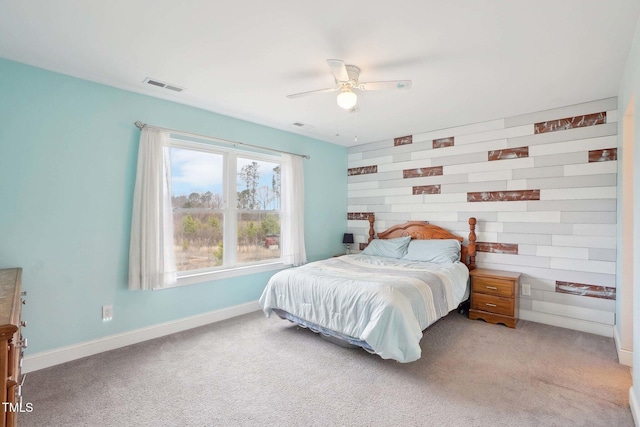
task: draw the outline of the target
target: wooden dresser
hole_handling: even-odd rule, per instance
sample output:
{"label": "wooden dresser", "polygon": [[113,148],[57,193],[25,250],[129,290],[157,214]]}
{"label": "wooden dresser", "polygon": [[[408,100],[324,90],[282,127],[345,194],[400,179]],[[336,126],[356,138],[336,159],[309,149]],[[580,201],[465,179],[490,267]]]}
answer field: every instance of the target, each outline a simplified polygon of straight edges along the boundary
{"label": "wooden dresser", "polygon": [[2,399],[3,414],[0,418],[0,426],[15,426],[17,422],[17,416],[22,410],[21,385],[23,379],[21,375],[22,354],[27,342],[21,335],[21,326],[26,326],[21,319],[21,307],[25,302],[21,288],[22,268],[12,268],[10,269],[0,269],[0,339],[2,346],[0,350],[0,391]]}
{"label": "wooden dresser", "polygon": [[469,314],[469,319],[482,319],[487,322],[496,324],[501,323],[511,328],[515,328],[518,318],[518,310],[517,299],[519,284],[520,273],[504,271],[484,269],[475,269],[470,272],[471,280],[471,307]]}

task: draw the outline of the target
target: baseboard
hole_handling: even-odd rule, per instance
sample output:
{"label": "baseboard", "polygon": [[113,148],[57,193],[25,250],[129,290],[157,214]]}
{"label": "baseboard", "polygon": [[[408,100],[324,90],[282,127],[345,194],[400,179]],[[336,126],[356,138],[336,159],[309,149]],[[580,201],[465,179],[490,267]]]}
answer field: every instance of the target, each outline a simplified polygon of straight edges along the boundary
{"label": "baseboard", "polygon": [[621,347],[619,334],[618,329],[614,327],[613,334],[614,340],[619,361],[620,364],[631,367],[633,366],[633,351],[625,349]]}
{"label": "baseboard", "polygon": [[638,406],[638,402],[633,388],[632,386],[629,390],[629,403],[632,414],[633,420],[634,420],[634,424],[636,427],[640,427],[640,419],[638,418],[640,415],[640,407]]}
{"label": "baseboard", "polygon": [[519,318],[523,320],[531,321],[575,330],[608,337],[613,337],[614,326],[610,325],[578,319],[555,315],[551,314],[520,309],[519,312]]}
{"label": "baseboard", "polygon": [[22,372],[26,373],[35,371],[85,357],[152,339],[213,323],[260,310],[259,302],[252,302],[206,313],[177,320],[134,330],[74,345],[59,348],[49,351],[38,353],[24,357],[23,362]]}

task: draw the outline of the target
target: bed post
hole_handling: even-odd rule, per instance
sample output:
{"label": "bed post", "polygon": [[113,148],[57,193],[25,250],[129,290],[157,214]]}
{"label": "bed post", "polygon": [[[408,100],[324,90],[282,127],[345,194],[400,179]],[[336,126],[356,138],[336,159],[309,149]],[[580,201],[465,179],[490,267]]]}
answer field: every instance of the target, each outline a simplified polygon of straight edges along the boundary
{"label": "bed post", "polygon": [[368,218],[369,224],[369,236],[368,241],[367,243],[371,242],[374,238],[375,233],[374,228],[375,217],[374,215],[370,215]]}
{"label": "bed post", "polygon": [[477,222],[475,217],[470,217],[468,221],[469,225],[470,232],[468,237],[469,243],[468,248],[469,262],[468,266],[470,271],[476,268],[475,260],[476,252],[476,240],[475,227]]}

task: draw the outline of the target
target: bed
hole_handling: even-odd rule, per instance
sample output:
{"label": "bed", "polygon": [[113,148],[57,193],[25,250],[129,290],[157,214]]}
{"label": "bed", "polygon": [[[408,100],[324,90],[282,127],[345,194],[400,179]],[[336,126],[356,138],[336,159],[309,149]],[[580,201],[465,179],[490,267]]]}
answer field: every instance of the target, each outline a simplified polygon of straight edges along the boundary
{"label": "bed", "polygon": [[269,281],[258,302],[268,318],[272,313],[322,335],[337,343],[360,347],[385,359],[393,359],[403,363],[415,361],[421,357],[420,341],[423,331],[439,319],[468,302],[469,292],[469,270],[475,268],[475,218],[469,218],[468,245],[462,245],[464,239],[440,227],[423,222],[414,221],[394,226],[376,235],[374,228],[374,217],[369,217],[369,243],[361,253],[338,256],[278,272]]}

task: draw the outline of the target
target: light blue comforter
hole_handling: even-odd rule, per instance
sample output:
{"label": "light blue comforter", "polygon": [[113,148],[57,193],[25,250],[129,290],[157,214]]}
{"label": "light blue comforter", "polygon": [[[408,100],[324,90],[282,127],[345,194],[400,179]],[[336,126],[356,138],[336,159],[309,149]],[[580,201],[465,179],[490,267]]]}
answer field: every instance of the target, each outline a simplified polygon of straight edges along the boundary
{"label": "light blue comforter", "polygon": [[267,318],[274,309],[280,309],[307,321],[365,342],[380,356],[403,362],[415,361],[421,357],[420,342],[423,330],[458,306],[467,297],[468,269],[463,263],[436,264],[356,254],[337,257],[278,272],[269,281],[259,301]]}

